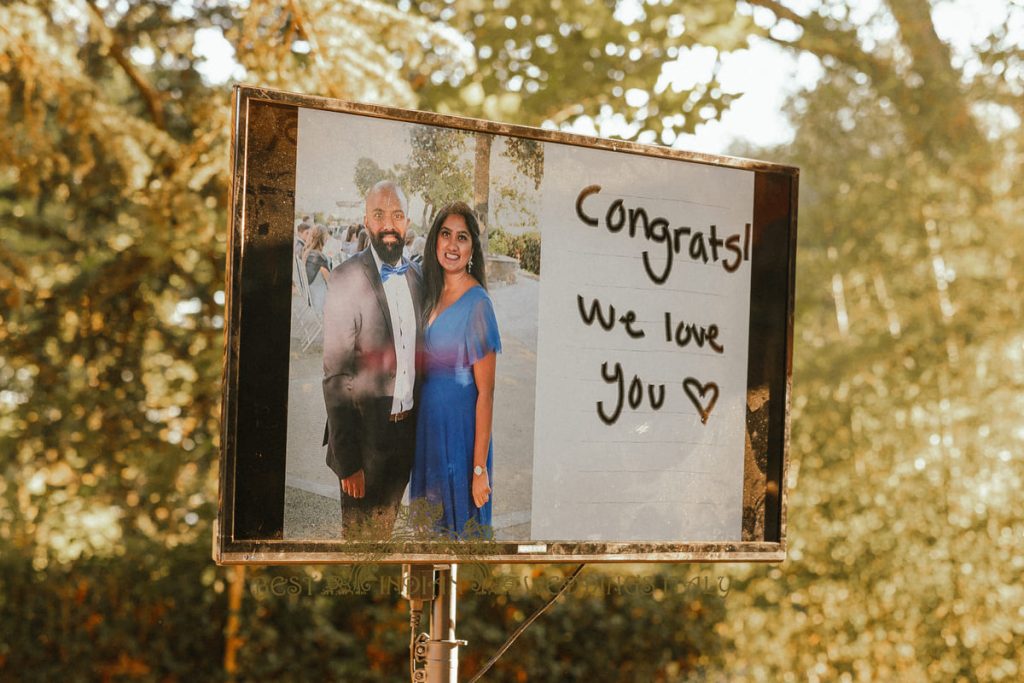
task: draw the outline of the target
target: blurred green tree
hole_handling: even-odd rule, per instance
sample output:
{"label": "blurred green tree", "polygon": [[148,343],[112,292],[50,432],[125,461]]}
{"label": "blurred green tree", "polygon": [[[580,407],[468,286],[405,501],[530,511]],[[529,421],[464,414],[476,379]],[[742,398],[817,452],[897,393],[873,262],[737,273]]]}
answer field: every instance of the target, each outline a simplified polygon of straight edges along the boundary
{"label": "blurred green tree", "polygon": [[789,522],[790,561],[778,568],[752,570],[729,608],[730,635],[745,645],[732,665],[755,678],[775,680],[1010,680],[1021,673],[1019,611],[1024,608],[1016,548],[1024,529],[1012,502],[1022,483],[1020,413],[1024,369],[1020,328],[1020,237],[1024,192],[1008,178],[1021,177],[1019,110],[1007,105],[1020,95],[1021,44],[1010,29],[1024,18],[1020,7],[1007,6],[992,33],[955,49],[942,37],[935,17],[948,3],[905,0],[883,4],[867,15],[843,2],[819,2],[798,12],[776,2],[753,0],[758,21],[787,48],[817,55],[824,70],[819,84],[790,103],[797,134],[791,146],[755,152],[801,165],[801,194]]}
{"label": "blurred green tree", "polygon": [[237,61],[259,81],[366,99],[385,97],[406,105],[415,102],[386,55],[399,51],[413,61],[424,51],[409,36],[435,36],[434,50],[446,46],[443,28],[375,2],[334,6],[328,19],[346,27],[346,46],[328,40],[319,50],[345,49],[342,66],[326,68],[303,28],[310,2],[283,8],[267,3],[87,2],[33,0],[0,6],[0,100],[6,132],[0,141],[0,385],[0,575],[4,636],[0,640],[0,678],[93,680],[119,677],[174,678],[217,670],[222,651],[223,596],[210,590],[225,583],[209,559],[208,546],[215,509],[223,328],[224,253],[230,106],[228,88],[206,79],[200,37],[234,40]]}
{"label": "blurred green tree", "polygon": [[444,55],[431,55],[408,75],[422,107],[445,113],[453,113],[513,123],[561,127],[584,115],[603,121],[617,117],[628,125],[630,137],[670,144],[679,132],[692,132],[699,123],[720,117],[734,98],[717,83],[718,58],[706,80],[688,88],[681,88],[665,75],[665,64],[685,56],[691,47],[710,46],[722,52],[744,48],[749,34],[760,32],[749,14],[737,12],[734,2],[722,0],[706,2],[616,2],[612,0],[553,2],[546,0],[488,3],[477,0],[446,2],[398,0],[398,8],[418,8],[424,15],[442,22],[461,33],[469,44],[476,68],[444,68]]}
{"label": "blurred green tree", "polygon": [[[219,408],[229,107],[227,87],[209,79],[202,48],[225,39],[247,80],[283,89],[551,127],[568,126],[582,116],[625,124],[627,136],[665,143],[724,112],[733,99],[714,79],[722,54],[757,36],[818,58],[825,72],[816,88],[793,101],[794,145],[755,153],[803,166],[788,564],[736,571],[745,584],[730,594],[727,612],[681,599],[661,604],[644,597],[566,602],[563,646],[573,661],[507,662],[499,677],[677,680],[722,666],[733,676],[764,680],[1019,679],[1021,668],[1019,518],[1012,513],[1022,477],[1020,453],[1024,340],[1019,332],[1021,197],[1021,5],[1008,3],[1000,26],[954,50],[933,19],[956,2],[900,0],[869,6],[844,2],[563,2],[483,3],[292,0],[280,3],[24,0],[0,6],[0,103],[7,129],[0,139],[0,454],[0,654],[0,674],[25,678],[217,678],[225,580],[205,552],[213,516]],[[243,677],[305,680],[309,671],[364,680],[393,679],[405,658],[401,608],[390,597],[245,603]],[[481,642],[497,643],[522,614],[484,599],[466,599],[467,623],[479,624]],[[715,64],[705,81],[677,91],[664,66],[699,49],[715,49]],[[724,637],[737,643],[725,664],[717,659]],[[633,626],[648,634],[614,650]],[[618,612],[605,629],[591,629],[609,611]],[[712,660],[694,660],[693,643]],[[580,660],[601,649],[593,667]]]}
{"label": "blurred green tree", "polygon": [[[222,652],[224,574],[209,564],[207,546],[214,514],[223,326],[222,313],[230,106],[228,88],[208,75],[210,45],[228,47],[246,79],[273,87],[401,106],[444,107],[459,75],[477,69],[472,37],[423,13],[379,2],[145,2],[134,0],[25,0],[0,6],[0,98],[6,130],[0,145],[0,450],[11,456],[0,461],[0,593],[5,637],[0,640],[0,672],[22,678],[219,678],[214,667]],[[538,123],[573,105],[580,91],[544,86],[556,95],[517,104],[520,122]],[[330,644],[339,630],[326,628],[332,607],[322,601],[303,622],[311,641]],[[253,611],[246,643],[300,637],[293,630],[277,631]],[[365,654],[377,666],[399,666],[406,656],[399,645],[371,642]],[[615,90],[609,60],[622,58],[617,47],[599,53],[593,87]],[[358,600],[370,620],[400,620],[392,602]],[[253,679],[272,668],[276,649],[249,648]],[[525,148],[505,151],[534,178],[537,155]],[[604,7],[599,16],[609,31],[627,31]],[[515,81],[498,79],[483,86],[515,93]],[[338,670],[340,649],[328,647],[326,667]],[[657,60],[656,37],[642,41],[650,62]],[[567,29],[570,44],[585,40],[581,26]],[[681,96],[667,89],[666,105]]]}
{"label": "blurred green tree", "polygon": [[472,166],[465,157],[474,136],[463,131],[440,128],[417,128],[410,132],[412,154],[407,164],[403,165],[400,176],[404,187],[411,193],[420,195],[424,202],[424,207],[421,223],[425,234],[436,213],[443,205],[459,199],[465,200],[472,193]]}

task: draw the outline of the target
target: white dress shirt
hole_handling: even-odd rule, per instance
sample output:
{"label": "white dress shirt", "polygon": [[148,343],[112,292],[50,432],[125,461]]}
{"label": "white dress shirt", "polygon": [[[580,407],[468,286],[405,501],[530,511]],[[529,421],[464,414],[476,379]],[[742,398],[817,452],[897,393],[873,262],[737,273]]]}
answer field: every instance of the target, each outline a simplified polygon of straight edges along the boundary
{"label": "white dress shirt", "polygon": [[[405,274],[401,275],[392,274],[386,281],[382,283],[390,314],[397,362],[391,414],[396,414],[412,409],[414,400],[413,396],[415,380],[415,360],[417,328],[415,310],[409,286]],[[379,274],[382,262],[372,245],[371,248]]]}

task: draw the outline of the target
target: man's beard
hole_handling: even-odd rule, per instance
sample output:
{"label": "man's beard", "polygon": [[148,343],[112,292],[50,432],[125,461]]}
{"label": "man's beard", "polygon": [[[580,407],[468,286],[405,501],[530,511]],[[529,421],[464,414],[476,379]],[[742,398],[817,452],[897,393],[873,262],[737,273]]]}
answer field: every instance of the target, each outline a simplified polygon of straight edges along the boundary
{"label": "man's beard", "polygon": [[[371,233],[370,239],[375,251],[382,261],[394,265],[401,259],[403,252],[404,242],[400,234],[396,231],[381,231],[374,235]],[[384,242],[384,237],[388,235],[393,235],[396,239],[394,243],[389,245]]]}

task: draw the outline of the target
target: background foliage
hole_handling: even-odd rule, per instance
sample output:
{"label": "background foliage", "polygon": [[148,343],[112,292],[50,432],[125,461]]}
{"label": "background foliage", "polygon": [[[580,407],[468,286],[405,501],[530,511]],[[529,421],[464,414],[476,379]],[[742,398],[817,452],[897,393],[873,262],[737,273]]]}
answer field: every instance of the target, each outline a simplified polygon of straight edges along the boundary
{"label": "background foliage", "polygon": [[513,257],[519,260],[520,267],[524,270],[539,275],[540,273],[540,261],[541,237],[539,232],[531,231],[522,234],[516,235],[500,230],[493,230],[490,236],[490,248],[492,252]]}
{"label": "background foliage", "polygon": [[[663,568],[670,577],[704,570],[735,579],[729,596],[581,595],[566,599],[525,637],[489,680],[1017,680],[1024,664],[1024,590],[1019,583],[1024,525],[1016,511],[1024,467],[1024,333],[1020,331],[1022,212],[1022,13],[1020,2],[999,3],[992,30],[952,45],[933,20],[950,0],[636,3],[586,0],[511,3],[293,0],[278,3],[27,0],[0,6],[0,273],[0,675],[23,680],[214,680],[224,677],[225,629],[232,573],[207,559],[216,494],[227,173],[228,87],[206,79],[196,36],[223,34],[248,82],[298,91],[537,125],[564,126],[583,116],[619,123],[631,138],[667,143],[726,110],[734,97],[711,77],[679,91],[664,78],[663,65],[701,44],[725,53],[762,39],[818,60],[823,77],[788,103],[796,141],[775,150],[736,150],[802,167],[789,522],[790,560],[778,567]],[[241,603],[238,678],[395,680],[405,667],[405,612],[393,595],[271,596],[247,593]],[[540,599],[467,594],[461,605],[469,674]],[[269,576],[314,577],[312,569],[250,571],[250,583]]]}

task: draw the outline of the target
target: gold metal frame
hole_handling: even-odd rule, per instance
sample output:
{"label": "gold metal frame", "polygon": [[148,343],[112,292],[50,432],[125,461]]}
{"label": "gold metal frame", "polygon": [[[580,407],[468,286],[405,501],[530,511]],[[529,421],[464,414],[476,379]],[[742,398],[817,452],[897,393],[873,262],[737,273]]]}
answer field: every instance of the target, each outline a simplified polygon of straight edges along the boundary
{"label": "gold metal frame", "polygon": [[[777,562],[786,559],[787,498],[786,491],[790,429],[797,191],[800,170],[795,167],[734,157],[688,152],[625,141],[595,138],[569,133],[419,111],[413,111],[246,86],[235,86],[232,101],[231,180],[227,269],[220,481],[217,522],[214,526],[213,558],[221,564],[308,564],[364,562],[391,563],[420,563],[458,561],[495,563],[618,562]],[[750,491],[745,480],[744,499],[757,501],[761,523],[758,536],[737,542],[665,543],[519,542],[456,543],[386,542],[379,545],[351,541],[319,540],[299,541],[274,538],[239,538],[235,537],[240,395],[240,359],[243,349],[242,281],[258,244],[253,228],[259,202],[287,202],[294,188],[294,154],[291,163],[291,188],[287,184],[287,150],[265,149],[257,153],[256,141],[249,136],[258,126],[267,131],[267,121],[257,122],[251,117],[254,105],[268,105],[280,114],[303,107],[506,136],[754,171],[773,181],[788,183],[788,196],[779,198],[789,210],[784,215],[787,263],[771,263],[772,268],[785,268],[786,290],[778,303],[785,316],[783,337],[777,340],[784,354],[782,396],[768,396],[769,401],[782,402],[781,423],[781,452],[775,454],[776,473]],[[765,540],[765,518],[777,514],[777,538]],[[748,386],[748,437],[755,397]],[[749,437],[745,461],[754,457]],[[776,501],[769,509],[766,496]],[[265,223],[259,223],[256,233],[265,229]],[[255,342],[246,339],[245,351]]]}

